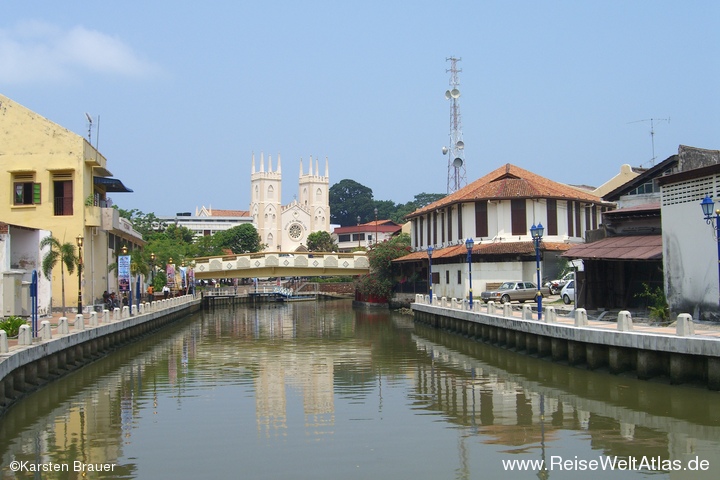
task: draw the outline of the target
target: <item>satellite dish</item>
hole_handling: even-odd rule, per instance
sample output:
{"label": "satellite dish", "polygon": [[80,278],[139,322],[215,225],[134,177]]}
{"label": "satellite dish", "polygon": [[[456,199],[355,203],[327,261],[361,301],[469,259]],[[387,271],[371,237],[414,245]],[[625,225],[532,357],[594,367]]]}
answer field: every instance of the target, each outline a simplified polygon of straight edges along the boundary
{"label": "satellite dish", "polygon": [[458,141],[456,144],[456,148],[459,150],[463,150],[464,148],[464,142],[462,141]]}
{"label": "satellite dish", "polygon": [[460,97],[460,91],[456,88],[455,88],[450,91],[450,96],[455,99]]}
{"label": "satellite dish", "polygon": [[461,158],[457,157],[453,160],[453,167],[458,168],[462,166],[463,165],[463,161]]}
{"label": "satellite dish", "polygon": [[443,155],[446,155],[448,153],[448,149],[445,145],[444,147],[443,145],[442,150]]}
{"label": "satellite dish", "polygon": [[445,97],[446,99],[450,99],[451,98],[451,94],[450,90],[447,90],[445,93]]}

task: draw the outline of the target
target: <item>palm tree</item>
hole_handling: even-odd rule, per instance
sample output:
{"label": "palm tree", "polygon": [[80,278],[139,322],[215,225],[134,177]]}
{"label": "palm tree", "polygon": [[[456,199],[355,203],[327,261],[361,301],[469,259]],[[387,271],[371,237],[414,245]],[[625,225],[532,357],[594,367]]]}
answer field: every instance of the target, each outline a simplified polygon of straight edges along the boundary
{"label": "palm tree", "polygon": [[66,268],[69,274],[73,273],[79,260],[75,252],[75,245],[69,242],[65,243],[60,243],[60,241],[51,235],[42,239],[40,243],[41,249],[49,246],[51,250],[43,257],[42,264],[42,270],[45,277],[50,279],[53,269],[60,260],[61,272],[62,312],[64,317],[66,313],[64,273]]}

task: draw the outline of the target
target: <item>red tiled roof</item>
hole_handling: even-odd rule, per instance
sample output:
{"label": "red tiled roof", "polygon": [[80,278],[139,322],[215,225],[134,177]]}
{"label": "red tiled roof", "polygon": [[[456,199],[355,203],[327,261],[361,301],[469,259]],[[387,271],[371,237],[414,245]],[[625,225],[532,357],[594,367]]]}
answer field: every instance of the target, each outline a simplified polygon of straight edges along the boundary
{"label": "red tiled roof", "polygon": [[250,217],[250,212],[248,211],[230,210],[212,209],[209,211],[211,216],[235,217]]}
{"label": "red tiled roof", "polygon": [[642,235],[640,236],[628,236],[610,237],[595,242],[574,246],[561,256],[571,258],[617,260],[658,260],[662,259],[662,235]]}
{"label": "red tiled roof", "polygon": [[463,188],[408,215],[408,219],[451,204],[470,201],[483,200],[525,198],[545,198],[564,199],[604,204],[600,197],[573,187],[553,181],[523,169],[510,164],[506,164]]}
{"label": "red tiled roof", "polygon": [[[530,241],[524,242],[502,242],[475,244],[473,251],[473,255],[503,255],[507,254],[528,255],[534,255],[535,251],[534,243]],[[467,249],[463,244],[434,250],[432,259],[445,258],[449,258],[463,255],[467,255]],[[570,249],[572,246],[568,244],[555,242],[541,242],[540,250],[545,251],[564,251]],[[427,259],[427,251],[417,251],[393,260],[395,262],[406,262],[423,260]]]}

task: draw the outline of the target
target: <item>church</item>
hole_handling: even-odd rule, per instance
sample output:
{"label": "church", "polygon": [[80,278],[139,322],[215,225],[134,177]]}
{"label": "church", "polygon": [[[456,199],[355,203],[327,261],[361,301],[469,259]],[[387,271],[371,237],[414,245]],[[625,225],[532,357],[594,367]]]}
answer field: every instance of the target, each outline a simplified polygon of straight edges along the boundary
{"label": "church", "polygon": [[298,195],[290,204],[282,205],[282,172],[280,154],[274,169],[272,158],[269,154],[266,165],[264,154],[260,155],[259,169],[256,165],[256,158],[253,152],[251,172],[251,201],[249,210],[252,220],[265,247],[264,251],[289,252],[306,249],[308,234],[318,231],[330,232],[329,181],[329,170],[327,157],[325,161],[324,175],[320,174],[319,161],[315,159],[314,170],[312,156],[310,157],[308,173],[304,172],[302,158],[300,163]]}

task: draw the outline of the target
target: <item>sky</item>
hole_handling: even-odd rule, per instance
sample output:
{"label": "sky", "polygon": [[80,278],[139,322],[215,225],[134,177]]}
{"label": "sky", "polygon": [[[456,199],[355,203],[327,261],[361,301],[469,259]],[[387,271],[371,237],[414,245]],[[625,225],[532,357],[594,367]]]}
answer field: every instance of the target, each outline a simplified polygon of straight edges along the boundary
{"label": "sky", "polygon": [[679,144],[720,150],[720,1],[659,1],[423,0],[247,1],[243,0],[90,2],[72,0],[0,1],[0,93],[81,136],[88,135],[87,113],[94,119],[91,141],[108,160],[108,169],[135,193],[113,193],[112,200],[121,208],[166,215],[206,208],[248,210],[252,153],[282,158],[284,204],[296,197],[301,158],[306,172],[310,156],[329,162],[330,186],[348,178],[372,189],[375,199],[406,203],[419,193],[447,193],[449,160],[441,151],[451,140],[451,106],[444,93],[450,88],[449,57],[459,58],[459,108],[468,184],[508,162],[561,183],[599,186],[618,173],[622,164],[647,167],[677,153]]}

